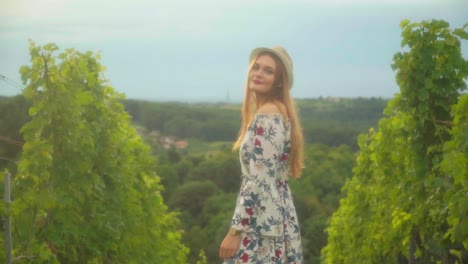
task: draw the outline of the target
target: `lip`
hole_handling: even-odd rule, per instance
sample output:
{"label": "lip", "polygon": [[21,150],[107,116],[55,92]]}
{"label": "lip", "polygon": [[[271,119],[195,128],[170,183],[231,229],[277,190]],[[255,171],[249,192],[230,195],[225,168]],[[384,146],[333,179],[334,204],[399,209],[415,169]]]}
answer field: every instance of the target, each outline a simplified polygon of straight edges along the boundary
{"label": "lip", "polygon": [[253,80],[253,83],[257,85],[262,84],[262,82],[257,80]]}

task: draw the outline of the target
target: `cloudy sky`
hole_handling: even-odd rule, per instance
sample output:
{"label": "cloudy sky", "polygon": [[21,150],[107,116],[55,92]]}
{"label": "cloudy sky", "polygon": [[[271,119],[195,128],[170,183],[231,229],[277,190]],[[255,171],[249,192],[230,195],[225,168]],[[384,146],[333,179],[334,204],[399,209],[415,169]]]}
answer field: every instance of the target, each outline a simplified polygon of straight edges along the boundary
{"label": "cloudy sky", "polygon": [[[18,71],[21,66],[29,64],[28,38],[40,45],[55,42],[61,49],[72,48],[82,51],[102,51],[102,62],[107,68],[105,75],[116,90],[125,94],[127,98],[180,101],[241,101],[243,93],[249,53],[255,47],[281,45],[287,49],[293,59],[295,70],[295,82],[292,92],[295,98],[312,98],[321,96],[364,97],[391,97],[400,90],[394,80],[394,73],[390,67],[394,53],[402,51],[399,22],[406,18],[415,22],[427,19],[444,19],[454,28],[460,27],[468,21],[468,0],[231,0],[60,0],[2,0],[0,4],[0,74],[10,81],[21,83]],[[21,91],[0,78],[0,95],[14,95]],[[465,58],[468,53],[468,46],[465,40],[463,47]]]}

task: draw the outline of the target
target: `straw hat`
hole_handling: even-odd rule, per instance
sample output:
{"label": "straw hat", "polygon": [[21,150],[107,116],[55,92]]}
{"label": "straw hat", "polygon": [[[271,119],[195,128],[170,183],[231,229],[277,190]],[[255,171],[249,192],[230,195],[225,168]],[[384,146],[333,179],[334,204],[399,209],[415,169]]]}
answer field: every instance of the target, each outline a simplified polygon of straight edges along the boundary
{"label": "straw hat", "polygon": [[293,84],[293,66],[292,61],[289,55],[283,47],[279,46],[275,46],[271,48],[261,47],[253,49],[250,55],[249,61],[252,62],[260,53],[267,52],[271,53],[278,57],[279,59],[282,63],[286,72],[287,77],[288,81],[289,89],[291,89]]}

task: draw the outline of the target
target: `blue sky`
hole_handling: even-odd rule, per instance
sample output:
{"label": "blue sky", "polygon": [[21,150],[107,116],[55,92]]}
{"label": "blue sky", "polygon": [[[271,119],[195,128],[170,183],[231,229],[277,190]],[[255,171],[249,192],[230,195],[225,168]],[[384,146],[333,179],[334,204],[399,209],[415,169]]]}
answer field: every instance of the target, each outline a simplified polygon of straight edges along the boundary
{"label": "blue sky", "polygon": [[[427,19],[444,19],[454,27],[460,27],[468,21],[468,0],[246,0],[225,1],[221,0],[174,0],[168,1],[146,0],[3,0],[0,6],[0,74],[20,84],[19,67],[29,64],[28,37],[40,45],[55,42],[61,49],[74,48],[84,52],[89,50],[102,52],[102,62],[106,67],[105,76],[116,90],[123,93],[129,98],[165,101],[226,101],[229,93],[230,102],[238,102],[243,98],[248,56],[253,47],[283,45],[289,52],[294,62],[295,82],[292,93],[295,98],[312,98],[323,96],[358,97],[380,97],[389,98],[399,91],[390,66],[395,53],[403,50],[400,46],[401,38],[400,21],[406,18],[415,22]],[[0,95],[18,95],[19,90],[0,80]],[[464,55],[468,54],[468,46],[466,40],[463,45]]]}

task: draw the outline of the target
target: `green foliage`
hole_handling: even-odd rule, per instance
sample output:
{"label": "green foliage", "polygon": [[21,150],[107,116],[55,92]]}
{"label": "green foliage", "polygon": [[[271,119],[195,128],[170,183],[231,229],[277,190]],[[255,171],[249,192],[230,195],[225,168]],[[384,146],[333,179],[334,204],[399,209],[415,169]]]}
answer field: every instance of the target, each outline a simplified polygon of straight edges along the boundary
{"label": "green foliage", "polygon": [[360,150],[352,177],[344,187],[347,197],[342,200],[339,209],[333,214],[328,230],[329,238],[327,247],[323,249],[323,263],[397,263],[403,261],[430,263],[465,263],[467,251],[467,210],[467,146],[468,142],[466,117],[468,112],[466,95],[460,96],[460,92],[467,88],[465,81],[468,76],[468,62],[462,58],[459,37],[462,29],[450,30],[447,22],[432,20],[419,23],[402,22],[403,36],[402,46],[409,46],[409,51],[395,55],[393,67],[397,72],[396,79],[402,92],[391,100],[385,110],[386,117],[381,119],[377,131],[371,129],[367,135],[361,135],[359,139]]}
{"label": "green foliage", "polygon": [[181,138],[196,138],[205,141],[232,141],[237,134],[240,121],[240,110],[220,105],[191,104],[173,103],[160,103],[131,100],[124,100],[123,102],[127,110],[130,114],[134,122],[142,125],[150,130],[156,130],[161,132],[162,134],[175,136]]}
{"label": "green foliage", "polygon": [[[131,115],[135,123],[144,126],[150,131],[157,130],[163,135],[168,135],[211,142],[218,141],[232,141],[237,137],[240,121],[240,105],[163,103],[128,100],[123,101],[127,110]],[[356,98],[352,99],[338,98],[320,98],[318,99],[302,99],[297,101],[304,132],[305,141],[310,144],[324,144],[335,147],[344,144],[348,145],[355,149],[357,148],[356,141],[358,134],[364,132],[370,127],[375,125],[381,116],[387,100],[375,98]]]}
{"label": "green foliage", "polygon": [[198,258],[199,256],[199,258],[197,262],[195,263],[198,264],[206,264],[207,262],[207,261],[204,251],[202,251],[204,250],[200,251]]}
{"label": "green foliage", "polygon": [[[158,170],[159,175],[163,178],[163,182],[171,182],[177,187],[165,190],[164,194],[168,199],[169,207],[179,212],[184,229],[183,241],[191,250],[188,259],[194,264],[195,260],[200,258],[198,254],[203,251],[209,264],[219,262],[218,247],[228,228],[234,208],[237,190],[230,192],[223,191],[223,187],[227,186],[226,183],[232,183],[239,187],[239,160],[227,167],[236,155],[230,150],[225,149],[224,151],[201,156],[195,155],[184,155],[174,154],[174,150],[170,149],[165,153],[161,153],[158,157],[158,167],[171,166],[170,174],[166,175],[163,171]],[[179,156],[179,159],[170,159],[169,156]],[[177,175],[177,180],[171,178]]]}
{"label": "green foliage", "polygon": [[[151,144],[156,158],[155,170],[160,177],[164,188],[161,192],[173,211],[177,211],[181,220],[181,228],[184,229],[182,240],[190,249],[189,259],[188,263],[194,263],[196,259],[201,261],[200,252],[204,252],[208,263],[219,263],[218,248],[227,231],[233,211],[240,180],[240,171],[238,153],[233,153],[230,149],[235,136],[227,141],[207,141],[191,138],[188,149],[162,149],[149,135],[151,130],[142,125],[137,127],[138,132],[145,137],[145,141]],[[373,125],[377,117],[381,115],[382,105],[386,100],[372,98],[368,99],[359,98],[357,99],[321,99],[299,100],[299,105],[305,125],[310,124],[305,129],[313,140],[324,144],[307,145],[305,150],[306,166],[302,179],[290,182],[299,216],[307,263],[318,263],[320,256],[320,249],[326,245],[327,235],[324,231],[329,217],[336,209],[341,195],[340,190],[345,180],[350,177],[355,158],[351,146],[329,147],[340,142],[352,142],[354,136],[340,136],[349,132],[350,127],[356,132]],[[132,106],[135,112],[146,107],[162,105],[169,109],[173,107],[180,110],[173,115],[187,111],[197,112],[199,108],[208,113],[235,110],[238,116],[238,106],[212,105],[198,105],[155,103],[136,101]],[[197,189],[183,190],[189,186],[200,184],[207,187],[206,197],[199,195],[196,204],[190,196],[191,192]],[[233,120],[233,132],[237,133],[239,123]],[[197,207],[195,218],[189,212],[192,207]],[[332,125],[334,131],[323,137]],[[164,114],[164,108],[158,109]],[[213,117],[216,123],[217,118]]]}
{"label": "green foliage", "polygon": [[307,143],[314,144],[324,144],[329,146],[336,147],[344,144],[352,147],[353,150],[357,149],[357,136],[361,133],[365,132],[368,128],[376,125],[379,118],[382,118],[382,112],[388,100],[377,98],[356,98],[352,99],[340,98],[320,98],[315,100],[298,100],[297,103],[304,132],[304,137]]}
{"label": "green foliage", "polygon": [[301,226],[301,232],[305,259],[309,263],[318,263],[320,259],[320,249],[325,246],[327,241],[327,236],[324,231],[327,225],[327,220],[338,207],[338,203],[341,196],[340,190],[346,180],[352,176],[351,172],[355,158],[349,146],[344,145],[334,148],[330,148],[324,145],[311,145],[306,147],[305,152],[305,162],[306,166],[300,179],[290,182],[296,208]]}
{"label": "green foliage", "polygon": [[[0,96],[0,113],[2,113],[0,120],[0,136],[17,141],[22,142],[23,138],[19,131],[20,131],[21,126],[29,120],[28,111],[29,105],[22,96],[8,97],[4,97]],[[0,141],[0,168],[7,168],[14,174],[16,171],[16,167],[14,163],[19,155],[21,149],[20,145],[5,141]]]}
{"label": "green foliage", "polygon": [[190,222],[196,220],[200,215],[204,206],[204,201],[208,199],[212,196],[217,194],[220,190],[213,182],[209,181],[191,181],[176,189],[174,193],[168,203],[172,208],[178,208],[183,210],[189,214],[185,222]]}
{"label": "green foliage", "polygon": [[[456,241],[462,243],[465,250],[468,249],[468,159],[468,95],[464,94],[460,99],[458,103],[453,108],[452,113],[454,117],[454,125],[451,130],[452,139],[444,144],[444,155],[441,164],[441,170],[451,179],[450,184],[446,185],[448,195],[444,195],[444,202],[448,207],[448,213],[447,222],[450,226],[445,237],[449,237],[451,241]],[[461,252],[458,248],[456,251]]]}
{"label": "green foliage", "polygon": [[160,193],[162,188],[155,173],[154,161],[149,147],[143,143],[130,123],[130,119],[120,102],[121,97],[102,77],[103,66],[99,63],[100,55],[89,52],[83,54],[70,48],[57,56],[58,47],[52,43],[41,47],[30,42],[31,65],[21,67],[21,75],[25,85],[24,96],[30,103],[29,113],[31,120],[22,127],[25,143],[15,179],[14,200],[12,207],[15,228],[15,257],[31,256],[31,263],[185,263],[187,250],[180,242],[181,236],[176,215],[168,212]]}
{"label": "green foliage", "polygon": [[[181,139],[187,138],[190,142],[189,152],[202,152],[215,149],[214,144],[220,144],[220,150],[224,149],[222,145],[230,147],[238,132],[240,120],[240,105],[230,104],[194,104],[151,102],[123,99],[122,101],[127,111],[131,114],[133,123],[138,126],[138,131],[153,148],[154,154],[163,151],[156,137],[149,134],[158,130],[162,136],[174,136]],[[344,144],[351,146],[353,150],[357,148],[357,135],[376,125],[388,100],[376,98],[356,98],[352,99],[340,98],[320,98],[316,99],[301,99],[296,101],[300,112],[306,142],[310,144],[325,144],[329,146],[338,146]],[[0,118],[0,129],[1,135],[20,140],[19,128],[30,119],[28,115],[29,103],[24,101],[22,96],[10,98],[0,98],[0,109],[4,112],[10,114]],[[15,145],[0,144],[0,153],[5,150],[7,157],[15,157],[19,149]],[[5,126],[1,125],[5,121]]]}
{"label": "green foliage", "polygon": [[192,170],[189,175],[189,180],[203,180],[201,179],[209,180],[215,183],[222,191],[229,192],[238,192],[240,183],[238,177],[241,173],[239,165],[239,159],[237,155],[229,150],[218,153],[215,157],[217,158],[209,158],[199,163],[197,167]]}
{"label": "green foliage", "polygon": [[[230,150],[240,122],[236,120],[239,113],[239,105],[205,104],[194,105],[173,103],[163,103],[123,100],[128,111],[135,113],[148,112],[148,122],[151,115],[161,115],[171,112],[164,117],[170,119],[172,115],[185,114],[192,111],[196,117],[198,110],[208,117],[199,122],[206,122],[209,118],[216,124],[222,116],[228,124],[234,136],[227,141],[206,141],[194,134],[190,135],[188,149],[163,149],[151,135],[150,123],[138,122],[137,130],[153,148],[153,152],[156,156],[155,170],[161,178],[160,184],[164,186],[162,193],[164,200],[169,202],[171,210],[179,212],[183,231],[182,242],[190,248],[189,264],[199,259],[199,252],[204,251],[208,263],[219,263],[218,247],[225,235],[231,219],[240,182],[239,178],[240,172],[238,155]],[[320,255],[320,249],[325,246],[327,235],[324,231],[328,218],[337,207],[341,196],[340,189],[346,179],[351,176],[351,169],[354,163],[353,144],[355,135],[373,125],[380,116],[386,100],[371,98],[341,99],[322,98],[318,99],[297,100],[309,142],[321,142],[322,144],[306,145],[306,167],[301,179],[290,182],[300,220],[306,259],[309,263],[318,263]],[[189,198],[190,191],[180,191],[188,186],[208,181],[216,186],[205,197],[201,197],[196,204],[201,211],[194,218],[189,211],[193,204],[183,205],[183,200],[175,205],[177,195],[192,203],[196,200]],[[29,102],[15,106],[27,115]],[[350,146],[329,147],[346,141]],[[4,103],[9,104],[12,98],[6,98]],[[235,117],[228,119],[228,113],[232,113]],[[161,119],[157,121],[164,124],[167,120]],[[205,134],[212,133],[206,129]]]}

